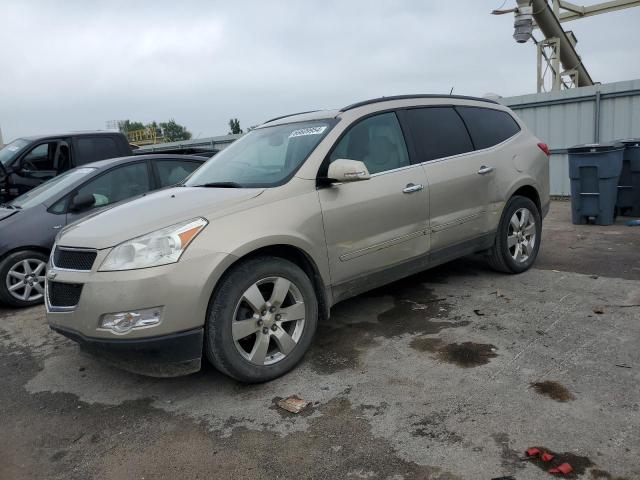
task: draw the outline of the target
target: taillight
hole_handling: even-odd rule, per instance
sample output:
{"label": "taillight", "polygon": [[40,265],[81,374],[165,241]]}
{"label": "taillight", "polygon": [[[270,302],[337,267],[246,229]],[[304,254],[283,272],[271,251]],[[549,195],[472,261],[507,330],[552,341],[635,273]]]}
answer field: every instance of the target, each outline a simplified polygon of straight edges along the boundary
{"label": "taillight", "polygon": [[537,144],[540,149],[544,152],[546,156],[550,156],[550,151],[548,145],[545,143],[544,143],[541,142]]}

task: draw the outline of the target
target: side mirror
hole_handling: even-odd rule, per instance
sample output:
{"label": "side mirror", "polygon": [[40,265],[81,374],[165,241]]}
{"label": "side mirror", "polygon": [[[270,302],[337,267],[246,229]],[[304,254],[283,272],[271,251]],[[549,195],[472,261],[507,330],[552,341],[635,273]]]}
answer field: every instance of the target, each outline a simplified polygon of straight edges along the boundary
{"label": "side mirror", "polygon": [[338,159],[330,163],[328,171],[328,178],[334,182],[350,182],[370,179],[370,174],[365,164],[361,161],[345,159]]}
{"label": "side mirror", "polygon": [[72,200],[70,206],[70,210],[78,212],[82,211],[94,206],[95,202],[95,197],[90,194],[77,194]]}

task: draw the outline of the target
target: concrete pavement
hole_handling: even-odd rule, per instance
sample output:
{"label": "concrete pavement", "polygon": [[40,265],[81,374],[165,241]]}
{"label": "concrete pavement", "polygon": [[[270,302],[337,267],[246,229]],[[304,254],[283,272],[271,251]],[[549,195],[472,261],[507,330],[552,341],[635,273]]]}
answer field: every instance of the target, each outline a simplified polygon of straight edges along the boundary
{"label": "concrete pavement", "polygon": [[[412,277],[336,305],[329,321],[320,326],[312,350],[298,368],[284,377],[264,385],[242,386],[210,369],[179,379],[153,379],[124,373],[80,352],[75,344],[47,330],[41,307],[25,310],[0,310],[0,433],[0,478],[105,479],[140,478],[283,478],[488,479],[510,474],[519,480],[552,478],[536,464],[520,459],[525,448],[541,446],[572,462],[576,470],[573,479],[640,479],[640,305],[640,227],[570,226],[568,203],[555,202],[545,225],[543,246],[537,267],[519,276],[499,275],[486,268],[480,258],[467,258]],[[298,416],[278,409],[275,402],[295,393],[313,404]]]}

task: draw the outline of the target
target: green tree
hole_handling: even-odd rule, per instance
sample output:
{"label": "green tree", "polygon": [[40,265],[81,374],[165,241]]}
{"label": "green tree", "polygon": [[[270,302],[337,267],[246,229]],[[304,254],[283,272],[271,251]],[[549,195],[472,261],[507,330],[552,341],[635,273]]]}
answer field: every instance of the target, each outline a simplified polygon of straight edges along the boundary
{"label": "green tree", "polygon": [[237,118],[233,119],[229,119],[229,127],[230,129],[229,134],[242,134],[243,130],[241,129],[239,120]]}
{"label": "green tree", "polygon": [[[159,124],[159,127],[162,131],[163,136],[165,142],[171,142],[175,141],[188,140],[192,138],[192,134],[186,128],[186,127],[176,123],[174,119],[170,119],[170,122],[164,122]],[[156,123],[154,122],[148,126],[152,126]]]}
{"label": "green tree", "polygon": [[119,129],[121,132],[125,134],[132,131],[141,130],[145,128],[144,124],[141,122],[133,121],[133,122],[128,119],[119,122]]}

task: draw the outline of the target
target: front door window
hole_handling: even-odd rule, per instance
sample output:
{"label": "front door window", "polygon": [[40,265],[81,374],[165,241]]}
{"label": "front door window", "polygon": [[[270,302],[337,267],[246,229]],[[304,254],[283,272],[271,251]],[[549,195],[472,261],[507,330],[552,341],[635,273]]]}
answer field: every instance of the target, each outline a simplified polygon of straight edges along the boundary
{"label": "front door window", "polygon": [[138,163],[116,168],[88,182],[77,191],[77,195],[90,195],[94,197],[94,208],[109,205],[149,191],[150,189],[148,171],[146,162]]}
{"label": "front door window", "polygon": [[363,120],[350,129],[340,141],[331,154],[330,160],[343,159],[358,160],[364,162],[370,173],[374,174],[407,166],[410,164],[408,155],[401,128],[395,113],[391,112],[370,117]]}
{"label": "front door window", "polygon": [[50,142],[38,145],[32,148],[22,159],[22,166],[24,170],[36,172],[51,171],[55,171],[54,161],[56,150],[57,142]]}

